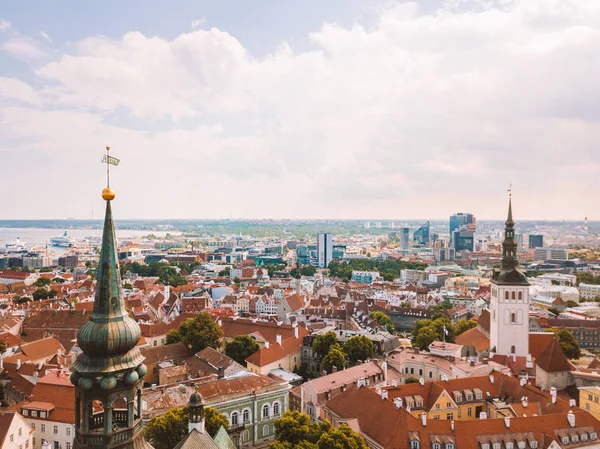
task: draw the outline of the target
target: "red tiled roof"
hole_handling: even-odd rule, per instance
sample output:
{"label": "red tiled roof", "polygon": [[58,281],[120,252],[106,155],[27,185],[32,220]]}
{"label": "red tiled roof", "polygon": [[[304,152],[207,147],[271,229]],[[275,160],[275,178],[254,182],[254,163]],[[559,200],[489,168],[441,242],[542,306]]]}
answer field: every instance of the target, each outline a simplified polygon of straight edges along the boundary
{"label": "red tiled roof", "polygon": [[272,344],[268,347],[264,347],[259,350],[246,359],[246,362],[250,363],[256,366],[262,367],[281,359],[301,350],[302,344],[302,339],[293,336],[282,340],[281,345],[276,343]]}
{"label": "red tiled roof", "polygon": [[552,341],[540,355],[536,360],[537,366],[547,372],[556,372],[571,371],[571,366],[566,357],[557,339],[553,337]]}
{"label": "red tiled roof", "polygon": [[466,331],[455,338],[455,343],[459,345],[469,346],[473,346],[476,351],[480,352],[488,349],[490,345],[490,340],[479,328],[475,327]]}

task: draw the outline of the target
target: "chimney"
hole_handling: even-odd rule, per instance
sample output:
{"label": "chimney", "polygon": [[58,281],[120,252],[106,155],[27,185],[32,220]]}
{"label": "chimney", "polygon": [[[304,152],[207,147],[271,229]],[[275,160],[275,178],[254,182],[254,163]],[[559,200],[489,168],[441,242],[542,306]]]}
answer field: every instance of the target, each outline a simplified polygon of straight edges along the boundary
{"label": "chimney", "polygon": [[20,359],[17,359],[16,366],[16,370],[19,370],[21,367],[21,363]]}
{"label": "chimney", "polygon": [[403,402],[402,398],[398,397],[394,399],[394,402],[397,409],[398,409],[402,408]]}
{"label": "chimney", "polygon": [[422,423],[423,427],[426,427],[427,423],[427,415],[424,411],[421,415]]}
{"label": "chimney", "polygon": [[221,328],[222,326],[222,320],[218,320],[218,324]]}
{"label": "chimney", "polygon": [[528,369],[532,369],[533,367],[533,363],[531,354],[529,354],[527,355],[526,364],[526,368]]}
{"label": "chimney", "polygon": [[571,427],[575,427],[575,415],[572,410],[570,410],[567,415],[567,419],[569,424]]}
{"label": "chimney", "polygon": [[422,386],[426,385],[425,384],[424,378],[420,378],[419,381],[420,385]]}
{"label": "chimney", "polygon": [[360,388],[365,385],[365,379],[366,378],[362,377],[357,380],[357,388]]}
{"label": "chimney", "polygon": [[393,380],[391,384],[392,384],[392,387],[397,387],[398,383],[398,382],[397,380]]}
{"label": "chimney", "polygon": [[334,373],[338,371],[337,367],[335,366],[333,366],[332,369],[332,373]]}
{"label": "chimney", "polygon": [[526,408],[528,407],[528,398],[524,396],[524,397],[520,398],[522,399],[522,405],[525,409]]}
{"label": "chimney", "polygon": [[270,342],[269,341],[265,341],[264,344],[264,346],[267,350],[270,346]]}
{"label": "chimney", "polygon": [[388,391],[386,390],[382,390],[381,393],[381,399],[383,400],[387,400],[388,398]]}
{"label": "chimney", "polygon": [[277,344],[281,346],[282,344],[282,339],[281,335],[276,335],[276,340]]}
{"label": "chimney", "polygon": [[487,418],[487,413],[485,412],[481,412],[480,415],[480,420],[486,420]]}
{"label": "chimney", "polygon": [[574,399],[570,399],[569,402],[569,406],[571,407],[575,407],[576,405],[576,400]]}
{"label": "chimney", "polygon": [[3,368],[3,359],[0,359],[0,368],[4,369]]}
{"label": "chimney", "polygon": [[483,363],[484,365],[488,365],[489,361],[488,358],[483,358]]}
{"label": "chimney", "polygon": [[550,394],[552,398],[552,404],[555,404],[557,399],[557,389],[555,387],[551,387],[550,392]]}
{"label": "chimney", "polygon": [[495,380],[494,376],[492,375],[494,374],[490,374],[489,377],[490,383],[493,384],[494,384]]}
{"label": "chimney", "polygon": [[504,419],[505,424],[507,428],[510,428],[510,416],[506,416]]}
{"label": "chimney", "polygon": [[455,429],[455,424],[453,419],[451,422],[451,430],[454,431]]}
{"label": "chimney", "polygon": [[282,323],[281,321],[277,321],[277,326],[280,327]]}
{"label": "chimney", "polygon": [[512,356],[513,362],[516,362],[516,355],[514,352]]}
{"label": "chimney", "polygon": [[472,360],[471,359],[470,364],[471,367],[475,366],[475,362]]}
{"label": "chimney", "polygon": [[327,371],[326,370],[322,370],[322,376],[327,376]]}
{"label": "chimney", "polygon": [[520,379],[520,386],[523,387],[526,383],[526,378],[522,377]]}

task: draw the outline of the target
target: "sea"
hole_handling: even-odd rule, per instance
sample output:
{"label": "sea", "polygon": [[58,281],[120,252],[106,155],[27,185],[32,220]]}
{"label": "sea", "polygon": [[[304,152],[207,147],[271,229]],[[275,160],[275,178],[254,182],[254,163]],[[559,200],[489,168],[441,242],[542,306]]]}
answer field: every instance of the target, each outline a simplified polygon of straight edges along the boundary
{"label": "sea", "polygon": [[[14,241],[18,239],[28,247],[42,247],[49,243],[50,239],[55,237],[62,236],[65,230],[40,228],[4,228],[0,227],[0,248],[4,248],[5,244]],[[164,231],[136,230],[116,230],[117,240],[139,240],[143,237],[152,234],[158,237],[163,237],[168,233]],[[78,241],[90,236],[101,237],[102,233],[102,229],[67,229],[67,235]],[[52,247],[52,251],[57,253],[66,252],[69,248]],[[178,235],[178,232],[170,232],[171,235]]]}

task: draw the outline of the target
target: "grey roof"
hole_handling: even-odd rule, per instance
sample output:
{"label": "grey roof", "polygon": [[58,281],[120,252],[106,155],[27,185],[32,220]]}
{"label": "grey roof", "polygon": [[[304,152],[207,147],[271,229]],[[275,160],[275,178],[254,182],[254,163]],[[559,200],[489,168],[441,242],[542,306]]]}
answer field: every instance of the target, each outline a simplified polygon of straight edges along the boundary
{"label": "grey roof", "polygon": [[201,433],[194,429],[189,433],[184,438],[174,449],[222,449],[215,442],[207,432]]}

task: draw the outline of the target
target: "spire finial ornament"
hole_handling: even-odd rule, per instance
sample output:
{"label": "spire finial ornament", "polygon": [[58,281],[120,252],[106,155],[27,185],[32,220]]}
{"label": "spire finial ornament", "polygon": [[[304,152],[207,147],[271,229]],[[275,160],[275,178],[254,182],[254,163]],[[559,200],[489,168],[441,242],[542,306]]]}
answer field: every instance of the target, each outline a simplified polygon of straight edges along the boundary
{"label": "spire finial ornament", "polygon": [[115,197],[115,193],[110,187],[110,165],[119,166],[120,160],[116,158],[109,155],[110,147],[106,145],[106,154],[103,156],[102,161],[103,164],[106,164],[107,187],[103,189],[102,194],[102,198],[106,201],[112,201]]}

